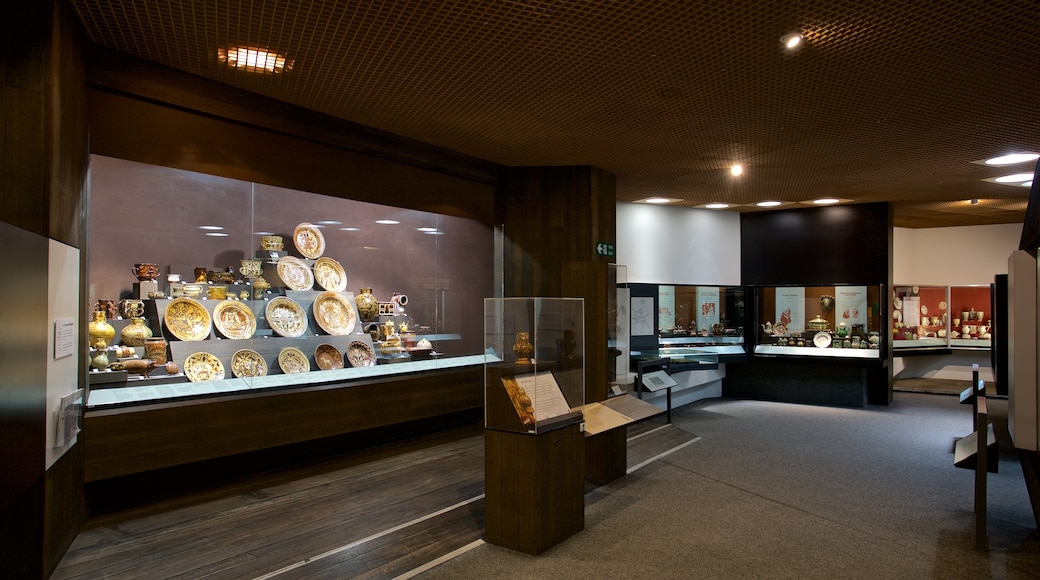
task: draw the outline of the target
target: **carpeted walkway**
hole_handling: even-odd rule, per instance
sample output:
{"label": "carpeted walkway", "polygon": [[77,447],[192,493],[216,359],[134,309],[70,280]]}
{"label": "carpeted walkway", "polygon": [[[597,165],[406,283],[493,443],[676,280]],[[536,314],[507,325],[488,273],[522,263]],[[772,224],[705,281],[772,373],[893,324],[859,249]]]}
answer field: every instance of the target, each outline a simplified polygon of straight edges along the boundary
{"label": "carpeted walkway", "polygon": [[[539,556],[533,557],[485,544],[425,573],[425,578],[844,578],[1040,578],[1040,546],[1018,461],[1004,449],[999,473],[989,476],[989,553],[974,551],[973,472],[952,467],[952,443],[971,430],[971,407],[959,404],[957,397],[900,392],[892,406],[846,409],[720,399],[702,401],[673,412],[674,423],[703,439],[586,497],[586,530]],[[1006,415],[1006,401],[990,400],[990,413]]]}

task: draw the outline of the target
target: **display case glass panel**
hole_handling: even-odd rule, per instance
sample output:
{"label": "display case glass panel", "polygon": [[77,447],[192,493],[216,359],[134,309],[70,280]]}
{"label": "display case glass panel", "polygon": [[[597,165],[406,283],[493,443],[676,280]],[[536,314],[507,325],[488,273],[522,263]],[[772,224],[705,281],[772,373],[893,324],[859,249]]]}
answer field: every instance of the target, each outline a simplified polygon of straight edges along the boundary
{"label": "display case glass panel", "polygon": [[712,351],[698,348],[680,347],[669,347],[656,349],[634,351],[631,356],[632,368],[635,369],[639,363],[663,359],[670,359],[672,367],[672,372],[677,372],[702,368],[716,368],[719,361],[719,355]]}
{"label": "display case glass panel", "polygon": [[744,343],[744,287],[685,285],[659,285],[658,290],[658,319],[659,345],[665,347],[692,347],[717,354],[745,354]]}
{"label": "display case glass panel", "polygon": [[951,328],[949,333],[951,348],[980,348],[987,349],[991,347],[992,314],[990,310],[991,300],[991,288],[987,285],[974,285],[970,286],[950,286],[950,308]]}
{"label": "display case glass panel", "polygon": [[623,265],[608,264],[608,347],[610,354],[608,361],[609,366],[607,377],[610,385],[623,386],[628,384],[629,358],[631,349],[629,325],[630,321],[628,309],[630,301],[630,294],[627,284],[627,267]]}
{"label": "display case glass panel", "polygon": [[891,318],[894,351],[912,349],[945,348],[949,346],[951,317],[949,288],[944,286],[908,285],[895,285],[891,305]]}
{"label": "display case glass panel", "polygon": [[[492,228],[475,220],[354,200],[92,155],[88,305],[103,310],[113,333],[103,349],[92,348],[88,407],[104,407],[272,388],[343,383],[389,375],[483,364],[482,299],[493,292]],[[141,318],[152,341],[127,334],[140,326],[133,318]]]}
{"label": "display case glass panel", "polygon": [[829,286],[756,287],[758,321],[756,354],[797,356],[876,359],[886,347],[884,338],[881,308],[882,286],[833,285]]}
{"label": "display case glass panel", "polygon": [[577,298],[490,298],[484,300],[485,352],[489,359],[485,366],[485,425],[487,429],[531,433],[539,433],[581,420],[585,394],[584,354],[585,350],[584,323],[584,300]]}

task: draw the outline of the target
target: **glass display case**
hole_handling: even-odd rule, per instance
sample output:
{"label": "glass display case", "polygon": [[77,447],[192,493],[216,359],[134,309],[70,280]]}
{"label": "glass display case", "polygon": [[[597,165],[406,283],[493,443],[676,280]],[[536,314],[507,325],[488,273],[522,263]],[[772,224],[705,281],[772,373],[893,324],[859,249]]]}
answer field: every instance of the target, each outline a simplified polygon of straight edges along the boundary
{"label": "glass display case", "polygon": [[473,220],[352,200],[110,158],[92,156],[89,280],[89,303],[92,309],[88,409],[301,385],[343,383],[391,375],[482,364],[481,299],[493,292],[492,228]]}
{"label": "glass display case", "polygon": [[949,290],[950,298],[949,302],[951,323],[949,334],[951,348],[989,349],[992,344],[991,329],[992,331],[991,292],[989,285],[973,285],[969,286],[951,286]]}
{"label": "glass display case", "polygon": [[581,406],[585,403],[584,334],[584,300],[579,298],[489,298],[484,300],[485,346],[485,425],[487,429],[525,433],[540,433],[582,420]]}
{"label": "glass display case", "polygon": [[646,362],[664,359],[671,360],[671,372],[679,372],[691,370],[717,368],[719,361],[719,355],[709,350],[685,347],[671,347],[656,349],[633,351],[631,355],[632,369],[635,370],[640,362]]}
{"label": "glass display case", "polygon": [[893,290],[891,319],[892,325],[893,349],[897,354],[900,350],[917,349],[942,349],[949,346],[951,316],[949,288],[944,286],[908,285],[896,285]]}
{"label": "glass display case", "polygon": [[692,347],[717,354],[735,355],[745,355],[743,323],[745,300],[743,287],[684,285],[659,285],[658,290],[658,344],[663,347]]}
{"label": "glass display case", "polygon": [[881,308],[882,286],[833,285],[821,286],[762,287],[756,289],[758,327],[755,355],[878,359],[885,348]]}

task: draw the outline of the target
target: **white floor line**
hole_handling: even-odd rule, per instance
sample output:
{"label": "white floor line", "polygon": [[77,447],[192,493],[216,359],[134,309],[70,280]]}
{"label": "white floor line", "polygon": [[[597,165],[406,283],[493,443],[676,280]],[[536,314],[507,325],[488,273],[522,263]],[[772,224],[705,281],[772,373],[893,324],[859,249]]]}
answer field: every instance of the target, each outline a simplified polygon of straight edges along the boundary
{"label": "white floor line", "polygon": [[412,570],[404,574],[395,577],[394,580],[406,580],[418,575],[471,550],[481,545],[485,544],[485,540],[479,539],[465,546],[459,548],[434,560]]}
{"label": "white floor line", "polygon": [[630,442],[641,437],[654,433],[662,429],[668,428],[672,424],[665,424],[650,430],[631,437],[627,438],[627,441]]}
{"label": "white floor line", "polygon": [[377,533],[343,546],[338,547],[258,577],[254,580],[265,580],[314,562],[356,547],[370,541],[433,518],[484,498],[484,493],[474,497],[410,521]]}
{"label": "white floor line", "polygon": [[698,436],[691,440],[683,443],[671,449],[646,460],[628,469],[625,473],[629,474],[657,460],[662,458],[702,439]]}

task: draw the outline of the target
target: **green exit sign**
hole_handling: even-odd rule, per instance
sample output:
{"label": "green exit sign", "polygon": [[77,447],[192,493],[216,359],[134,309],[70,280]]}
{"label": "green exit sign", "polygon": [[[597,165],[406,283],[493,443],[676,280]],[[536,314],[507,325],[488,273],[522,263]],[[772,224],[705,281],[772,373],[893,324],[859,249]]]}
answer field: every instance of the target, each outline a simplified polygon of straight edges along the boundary
{"label": "green exit sign", "polygon": [[613,257],[615,253],[614,244],[602,243],[596,243],[596,252],[598,256],[602,256]]}

